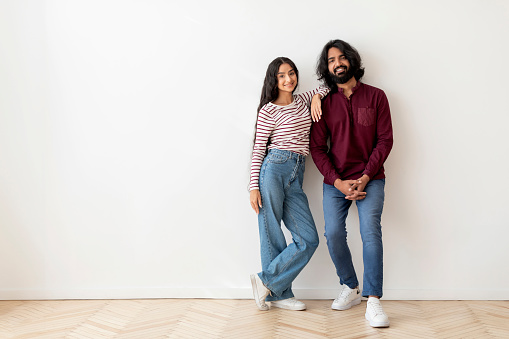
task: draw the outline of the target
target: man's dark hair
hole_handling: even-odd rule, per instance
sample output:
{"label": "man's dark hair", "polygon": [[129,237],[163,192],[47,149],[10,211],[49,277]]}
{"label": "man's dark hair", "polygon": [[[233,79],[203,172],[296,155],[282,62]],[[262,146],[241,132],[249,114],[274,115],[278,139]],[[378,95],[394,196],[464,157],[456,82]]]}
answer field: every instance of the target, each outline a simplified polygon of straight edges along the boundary
{"label": "man's dark hair", "polygon": [[357,50],[346,42],[338,39],[329,41],[324,47],[319,57],[316,68],[316,72],[318,79],[326,85],[333,91],[337,91],[337,85],[333,80],[329,71],[328,66],[328,52],[330,48],[335,47],[339,49],[345,56],[350,63],[350,67],[353,71],[353,75],[358,82],[363,77],[364,73],[364,68],[362,67],[362,63],[361,58]]}

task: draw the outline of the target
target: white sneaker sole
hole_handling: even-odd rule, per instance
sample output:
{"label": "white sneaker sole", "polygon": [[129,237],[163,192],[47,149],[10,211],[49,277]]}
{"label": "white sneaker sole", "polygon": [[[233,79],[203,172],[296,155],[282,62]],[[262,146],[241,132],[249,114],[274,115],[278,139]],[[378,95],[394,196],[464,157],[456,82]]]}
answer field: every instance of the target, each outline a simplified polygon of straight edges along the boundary
{"label": "white sneaker sole", "polygon": [[332,304],[331,308],[335,310],[346,310],[351,308],[352,307],[361,303],[361,297],[359,297],[353,300],[348,304],[343,306],[335,306],[334,303]]}
{"label": "white sneaker sole", "polygon": [[279,304],[275,302],[271,302],[271,307],[273,307],[290,310],[297,311],[307,310],[306,309],[306,305],[298,307],[294,307],[283,304]]}
{"label": "white sneaker sole", "polygon": [[365,316],[366,320],[368,320],[371,327],[379,328],[382,327],[389,327],[390,323],[389,321],[385,322],[376,322],[370,319],[369,315],[366,312]]}
{"label": "white sneaker sole", "polygon": [[269,310],[269,306],[264,303],[262,305],[259,300],[260,298],[258,291],[257,285],[256,278],[254,274],[250,275],[254,299],[259,310],[264,311],[265,311]]}

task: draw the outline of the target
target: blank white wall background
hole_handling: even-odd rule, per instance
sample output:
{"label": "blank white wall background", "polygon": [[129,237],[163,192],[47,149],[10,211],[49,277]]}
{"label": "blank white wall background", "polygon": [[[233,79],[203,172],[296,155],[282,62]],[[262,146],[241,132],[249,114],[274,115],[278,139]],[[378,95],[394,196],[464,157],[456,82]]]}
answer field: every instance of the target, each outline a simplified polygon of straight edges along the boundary
{"label": "blank white wall background", "polygon": [[[366,69],[365,82],[386,90],[391,106],[396,143],[386,165],[388,176],[383,221],[385,257],[385,296],[394,299],[508,299],[509,216],[508,199],[509,146],[507,97],[509,73],[508,59],[509,5],[503,1],[314,1],[169,1],[13,1],[0,1],[0,272],[0,299],[38,298],[251,297],[248,275],[260,269],[257,220],[248,203],[247,184],[256,105],[267,65],[275,56],[286,55],[295,61],[301,72],[300,91],[315,88],[314,65],[321,48],[329,39],[340,38],[352,43],[361,52]],[[339,287],[323,236],[314,258],[293,284],[298,298],[333,298]],[[321,176],[309,156],[304,184],[319,231],[323,235],[323,214],[321,210]],[[359,276],[362,272],[362,256],[356,210],[352,209],[349,219],[350,242]]]}

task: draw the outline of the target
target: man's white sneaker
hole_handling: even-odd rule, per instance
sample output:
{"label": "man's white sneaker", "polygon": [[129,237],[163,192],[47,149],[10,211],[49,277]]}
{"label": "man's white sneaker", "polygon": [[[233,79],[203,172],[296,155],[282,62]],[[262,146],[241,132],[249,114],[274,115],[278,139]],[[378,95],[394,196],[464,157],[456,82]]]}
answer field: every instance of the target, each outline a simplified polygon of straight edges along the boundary
{"label": "man's white sneaker", "polygon": [[252,286],[254,299],[259,309],[260,310],[265,311],[269,310],[269,306],[265,303],[265,298],[269,295],[270,291],[270,290],[266,288],[261,280],[258,275],[259,274],[252,274],[250,277]]}
{"label": "man's white sneaker", "polygon": [[306,308],[306,306],[303,302],[299,301],[293,297],[291,298],[275,301],[271,301],[271,306],[274,307],[285,309],[298,311],[307,309]]}
{"label": "man's white sneaker", "polygon": [[360,304],[361,300],[361,293],[359,288],[350,289],[346,284],[343,289],[340,293],[337,299],[333,301],[331,308],[335,310],[346,310],[351,308],[352,306]]}
{"label": "man's white sneaker", "polygon": [[389,327],[389,318],[385,313],[382,307],[381,303],[379,299],[374,297],[369,297],[367,302],[367,306],[366,310],[365,317],[369,322],[372,327]]}

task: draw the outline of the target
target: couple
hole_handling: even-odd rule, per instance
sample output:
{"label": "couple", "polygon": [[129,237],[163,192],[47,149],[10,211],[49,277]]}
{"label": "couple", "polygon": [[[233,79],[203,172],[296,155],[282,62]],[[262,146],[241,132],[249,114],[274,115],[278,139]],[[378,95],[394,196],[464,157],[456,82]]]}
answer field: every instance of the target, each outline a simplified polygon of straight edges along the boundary
{"label": "couple", "polygon": [[[359,53],[343,40],[332,40],[325,45],[317,63],[317,74],[325,86],[302,94],[293,94],[298,84],[298,70],[291,60],[283,57],[277,58],[269,64],[263,86],[256,125],[249,190],[251,206],[258,215],[262,268],[261,273],[250,275],[255,301],[260,310],[268,310],[267,300],[274,307],[303,311],[307,305],[295,299],[291,287],[293,281],[311,258],[319,243],[317,232],[302,185],[305,165],[305,156],[311,152],[315,164],[324,177],[323,190],[323,205],[327,245],[343,289],[331,305],[334,310],[346,310],[361,303],[361,292],[347,243],[346,220],[352,201],[356,201],[360,222],[360,230],[363,246],[364,275],[362,296],[368,297],[365,317],[373,327],[388,327],[389,320],[381,305],[383,273],[383,255],[381,217],[383,207],[385,178],[383,165],[389,154],[393,142],[391,120],[388,101],[383,91],[360,81],[364,73]],[[281,226],[281,220],[292,234],[293,242],[287,245]]]}

